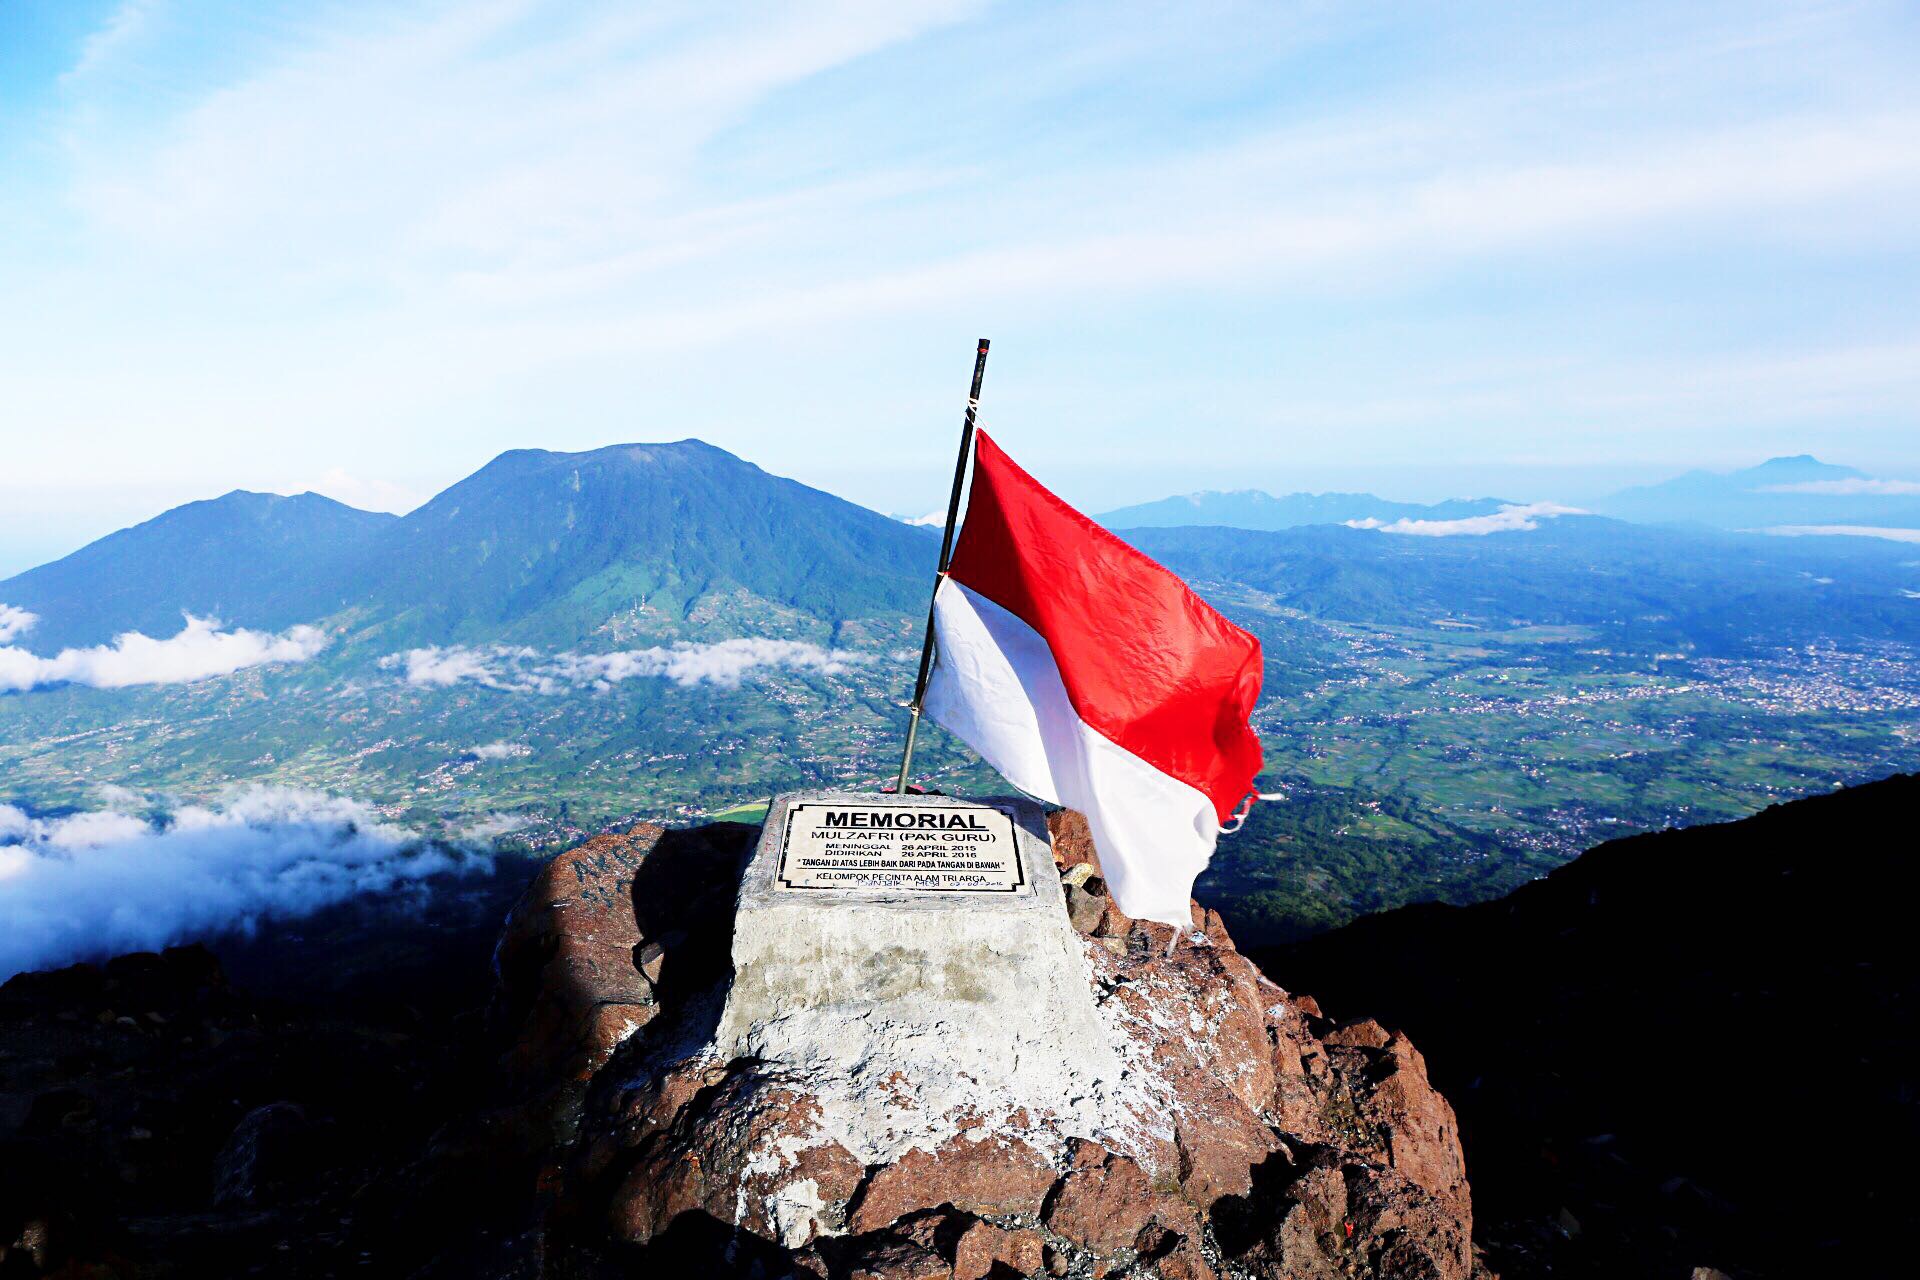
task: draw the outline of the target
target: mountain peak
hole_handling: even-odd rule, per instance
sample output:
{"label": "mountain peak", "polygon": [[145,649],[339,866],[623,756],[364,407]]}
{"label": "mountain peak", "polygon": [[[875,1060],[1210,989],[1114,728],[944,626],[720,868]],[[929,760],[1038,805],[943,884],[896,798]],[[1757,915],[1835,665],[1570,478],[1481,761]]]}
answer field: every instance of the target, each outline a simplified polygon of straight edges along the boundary
{"label": "mountain peak", "polygon": [[1797,478],[1854,478],[1864,474],[1855,468],[1823,463],[1809,453],[1800,455],[1776,456],[1739,474],[1745,477],[1775,479],[1789,476]]}

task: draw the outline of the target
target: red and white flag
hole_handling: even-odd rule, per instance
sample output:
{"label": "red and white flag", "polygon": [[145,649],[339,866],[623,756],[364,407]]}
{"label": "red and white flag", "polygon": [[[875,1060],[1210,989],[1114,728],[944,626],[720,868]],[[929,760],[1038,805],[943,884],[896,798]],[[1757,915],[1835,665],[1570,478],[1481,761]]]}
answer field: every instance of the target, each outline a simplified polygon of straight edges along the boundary
{"label": "red and white flag", "polygon": [[1262,752],[1248,721],[1262,682],[1260,643],[1195,596],[1180,579],[1050,493],[980,432],[965,522],[934,605],[937,658],[923,701],[924,712],[964,740],[1015,786],[1043,800],[1081,810],[1088,818],[1103,874],[1119,908],[1129,916],[1188,927],[1192,885],[1212,854],[1221,826],[1252,791]]}

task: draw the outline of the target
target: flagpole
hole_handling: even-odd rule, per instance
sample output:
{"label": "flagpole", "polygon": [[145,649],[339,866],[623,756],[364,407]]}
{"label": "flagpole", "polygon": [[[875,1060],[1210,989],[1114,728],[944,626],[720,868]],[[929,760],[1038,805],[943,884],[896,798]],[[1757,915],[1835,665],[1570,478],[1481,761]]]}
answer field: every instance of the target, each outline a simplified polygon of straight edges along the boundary
{"label": "flagpole", "polygon": [[[989,341],[983,337],[978,344],[939,558],[937,564],[934,598],[948,569],[968,464],[971,454]],[[929,609],[903,753],[895,789],[896,794],[906,795],[908,777],[934,651],[934,602],[930,601]]]}

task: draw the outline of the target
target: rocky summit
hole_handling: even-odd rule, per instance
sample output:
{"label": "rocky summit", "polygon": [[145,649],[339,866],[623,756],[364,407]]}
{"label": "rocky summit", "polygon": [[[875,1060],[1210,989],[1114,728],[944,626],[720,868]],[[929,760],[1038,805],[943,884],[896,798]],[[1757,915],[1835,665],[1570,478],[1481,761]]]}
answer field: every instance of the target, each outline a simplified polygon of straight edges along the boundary
{"label": "rocky summit", "polygon": [[1058,813],[1049,822],[1079,969],[1058,979],[1085,984],[1135,1104],[1125,1124],[1092,1125],[1074,1096],[1010,1112],[942,1091],[938,1116],[905,1073],[868,1083],[906,1141],[854,1151],[824,1118],[860,1066],[826,1055],[735,1056],[717,1034],[730,984],[735,895],[756,829],[727,823],[674,832],[652,825],[594,839],[549,863],[512,912],[498,948],[491,1024],[506,1049],[499,1105],[443,1135],[435,1156],[444,1177],[489,1166],[531,1206],[515,1247],[514,1274],[586,1279],[630,1273],[893,1278],[1070,1277],[1464,1277],[1472,1274],[1471,1207],[1454,1115],[1412,1043],[1372,1022],[1333,1023],[1310,998],[1283,991],[1240,954],[1215,914],[1195,908],[1193,931],[1175,943],[1168,927],[1126,919],[1104,893],[1082,819]]}
{"label": "rocky summit", "polygon": [[816,1053],[803,1017],[768,1035],[728,1033],[737,896],[759,829],[727,822],[671,831],[651,824],[591,840],[545,865],[531,883],[502,877],[455,912],[374,922],[397,942],[368,963],[366,921],[353,911],[260,938],[15,977],[0,989],[0,1276],[149,1280],[184,1276],[409,1277],[413,1280],[610,1280],[614,1277],[960,1277],[1465,1277],[1473,1273],[1471,1213],[1455,1119],[1412,1044],[1371,1021],[1338,1024],[1261,975],[1209,911],[1169,950],[1170,929],[1124,918],[1102,889],[1083,820],[1056,813],[1030,848],[1047,883],[1050,966],[1020,968],[1023,983],[1059,985],[1052,1008],[1090,1010],[1091,1027],[1005,1033],[1005,1019],[974,1034],[1029,1047],[1104,1041],[1099,1061],[985,1068],[964,1053],[931,1073],[948,1030],[926,1020],[867,1026]]}

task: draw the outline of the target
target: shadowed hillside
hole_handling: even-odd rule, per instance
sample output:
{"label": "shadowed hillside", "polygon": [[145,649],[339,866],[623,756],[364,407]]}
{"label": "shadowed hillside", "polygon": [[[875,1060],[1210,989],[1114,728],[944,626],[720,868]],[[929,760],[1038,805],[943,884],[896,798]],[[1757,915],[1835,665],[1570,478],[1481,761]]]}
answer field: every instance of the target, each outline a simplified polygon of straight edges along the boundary
{"label": "shadowed hillside", "polygon": [[1503,899],[1466,908],[1431,905],[1392,911],[1259,958],[1285,987],[1315,993],[1336,1016],[1374,1015],[1425,1046],[1436,1082],[1458,1106],[1480,1225],[1501,1274],[1680,1277],[1705,1264],[1739,1276],[1886,1276],[1915,1229],[1920,1188],[1909,1153],[1920,1132],[1915,1065],[1920,1036],[1912,994],[1917,973],[1907,884],[1920,776],[1900,777],[1777,807],[1743,821],[1612,841]]}

